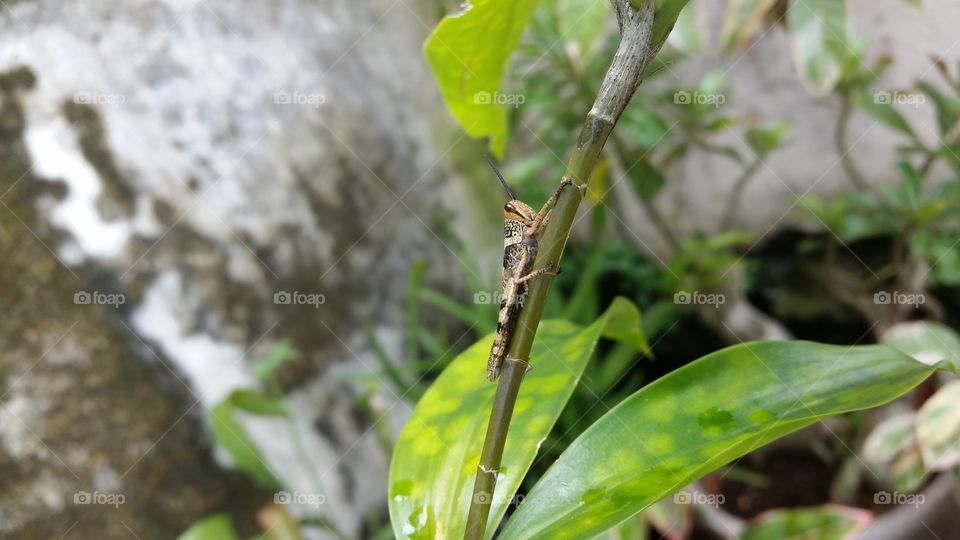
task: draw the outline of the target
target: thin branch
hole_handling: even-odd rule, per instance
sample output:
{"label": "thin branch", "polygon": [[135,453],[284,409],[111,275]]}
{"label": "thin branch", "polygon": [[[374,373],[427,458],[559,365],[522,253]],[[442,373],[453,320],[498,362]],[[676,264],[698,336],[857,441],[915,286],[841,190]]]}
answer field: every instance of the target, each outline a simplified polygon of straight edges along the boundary
{"label": "thin branch", "polygon": [[763,163],[762,158],[758,156],[742,173],[735,183],[729,199],[725,213],[720,226],[720,231],[726,231],[731,228],[742,197],[743,192],[750,181],[755,175]]}
{"label": "thin branch", "polygon": [[[632,97],[644,69],[654,57],[663,43],[653,43],[654,0],[645,0],[640,7],[634,7],[629,0],[612,0],[621,32],[621,41],[612,63],[602,82],[592,109],[588,113],[564,176],[581,189],[568,189],[563,191],[552,211],[552,216],[540,242],[535,268],[542,268],[552,262],[557,268],[582,198],[582,191],[595,168],[604,145],[615,124]],[[552,276],[546,275],[532,281],[518,320],[505,366],[499,380],[475,481],[465,535],[465,539],[478,540],[484,537],[507,433],[522,379],[528,368],[529,355],[552,282]]]}
{"label": "thin branch", "polygon": [[852,100],[850,96],[845,94],[842,98],[840,111],[837,117],[837,123],[835,127],[834,141],[839,154],[842,167],[850,180],[856,188],[863,190],[867,190],[869,186],[864,176],[855,162],[851,154],[851,149],[849,145],[849,126],[854,108]]}
{"label": "thin branch", "polygon": [[[668,224],[666,219],[650,199],[641,196],[637,196],[648,217],[667,246],[671,257],[679,253],[681,247],[680,242]],[[613,175],[618,181],[629,173],[624,168],[624,145],[620,137],[614,134],[612,139],[612,143],[606,150]],[[618,209],[623,209],[622,202],[618,205]]]}

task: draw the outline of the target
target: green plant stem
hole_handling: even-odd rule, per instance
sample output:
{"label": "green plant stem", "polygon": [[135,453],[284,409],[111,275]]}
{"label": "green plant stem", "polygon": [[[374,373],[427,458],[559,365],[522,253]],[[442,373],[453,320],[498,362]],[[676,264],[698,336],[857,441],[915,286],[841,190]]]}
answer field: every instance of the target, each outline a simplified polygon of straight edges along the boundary
{"label": "green plant stem", "polygon": [[735,182],[727,207],[720,225],[720,231],[727,231],[731,229],[744,191],[751,180],[763,165],[763,159],[758,155],[755,160],[746,168]]}
{"label": "green plant stem", "polygon": [[[656,54],[664,41],[654,39],[654,0],[645,1],[635,9],[629,0],[614,0],[613,4],[621,33],[621,41],[612,63],[602,82],[593,106],[587,116],[563,178],[571,180],[578,189],[564,189],[552,211],[550,220],[541,240],[534,268],[541,268],[552,262],[557,268],[582,198],[582,190],[596,165],[607,138],[638,86],[643,70]],[[464,539],[479,540],[484,537],[507,433],[521,381],[527,369],[529,356],[552,282],[552,276],[544,275],[532,281],[519,316],[504,369],[500,376],[477,472]]]}
{"label": "green plant stem", "polygon": [[850,153],[852,150],[849,145],[849,126],[854,108],[852,99],[848,94],[844,94],[842,98],[840,111],[837,117],[837,123],[835,127],[835,144],[840,155],[841,164],[848,177],[857,189],[864,190],[868,190],[868,185],[865,178]]}

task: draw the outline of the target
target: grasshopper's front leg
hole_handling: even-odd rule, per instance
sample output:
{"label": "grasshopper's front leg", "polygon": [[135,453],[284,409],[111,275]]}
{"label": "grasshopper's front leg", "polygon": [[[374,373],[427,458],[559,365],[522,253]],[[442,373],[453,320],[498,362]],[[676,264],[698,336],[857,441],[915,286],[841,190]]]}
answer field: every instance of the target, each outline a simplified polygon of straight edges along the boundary
{"label": "grasshopper's front leg", "polygon": [[530,225],[525,232],[526,236],[531,237],[536,236],[541,230],[545,228],[549,220],[551,212],[550,211],[557,201],[564,189],[574,184],[571,179],[564,177],[557,189],[544,204]]}

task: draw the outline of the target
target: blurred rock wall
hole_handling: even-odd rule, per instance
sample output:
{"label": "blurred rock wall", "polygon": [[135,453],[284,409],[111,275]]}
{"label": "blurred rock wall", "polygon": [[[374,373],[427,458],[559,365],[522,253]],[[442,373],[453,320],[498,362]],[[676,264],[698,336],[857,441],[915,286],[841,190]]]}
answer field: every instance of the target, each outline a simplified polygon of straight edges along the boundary
{"label": "blurred rock wall", "polygon": [[[228,508],[249,532],[255,507],[273,501],[273,493],[213,459],[206,420],[211,407],[234,390],[257,385],[250,368],[287,338],[302,355],[280,371],[309,462],[295,452],[288,426],[278,419],[243,418],[267,465],[291,490],[324,496],[324,504],[297,510],[331,519],[346,533],[358,537],[364,513],[382,510],[389,455],[356,403],[380,376],[360,321],[370,317],[391,352],[398,352],[407,274],[414,259],[434,260],[433,278],[442,284],[463,271],[438,234],[432,210],[457,197],[431,124],[444,119],[419,50],[435,14],[413,2],[285,1],[252,4],[208,1],[64,2],[38,1],[7,2],[0,12],[0,236],[4,257],[0,295],[9,309],[0,338],[0,536],[5,538],[114,537],[171,538],[204,515]],[[386,386],[372,398],[378,418],[395,430],[410,409]],[[122,505],[84,503],[98,493],[124,497]]]}

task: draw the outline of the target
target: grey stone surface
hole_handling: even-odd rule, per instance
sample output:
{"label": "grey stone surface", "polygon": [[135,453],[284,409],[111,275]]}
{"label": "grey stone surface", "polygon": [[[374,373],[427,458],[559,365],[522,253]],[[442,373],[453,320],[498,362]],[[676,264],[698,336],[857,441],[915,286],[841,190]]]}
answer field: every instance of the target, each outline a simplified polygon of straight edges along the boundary
{"label": "grey stone surface", "polygon": [[[231,470],[227,455],[210,449],[208,409],[232,391],[257,385],[249,370],[285,337],[301,354],[280,372],[307,458],[297,452],[288,427],[281,419],[241,418],[268,465],[292,492],[324,495],[324,505],[294,505],[292,512],[331,519],[346,535],[359,536],[365,513],[383,510],[388,454],[356,404],[379,374],[359,322],[369,316],[391,352],[401,351],[395,329],[401,327],[408,268],[418,258],[436,262],[431,278],[441,285],[463,272],[439,235],[433,212],[459,197],[442,160],[447,146],[434,138],[433,124],[444,117],[419,50],[434,9],[410,2],[286,1],[255,4],[204,1],[60,2],[38,1],[7,3],[0,12],[1,127],[3,134],[0,186],[4,262],[0,295],[14,311],[3,320],[0,373],[0,537],[115,537],[170,538],[207,513],[228,509],[249,533],[256,507],[273,501],[272,493]],[[382,385],[373,399],[376,415],[396,430],[410,407]],[[121,506],[75,504],[74,495],[82,491],[125,495]],[[124,295],[120,307],[74,304],[74,293]],[[324,298],[321,305],[276,304],[274,294],[287,292]]]}

